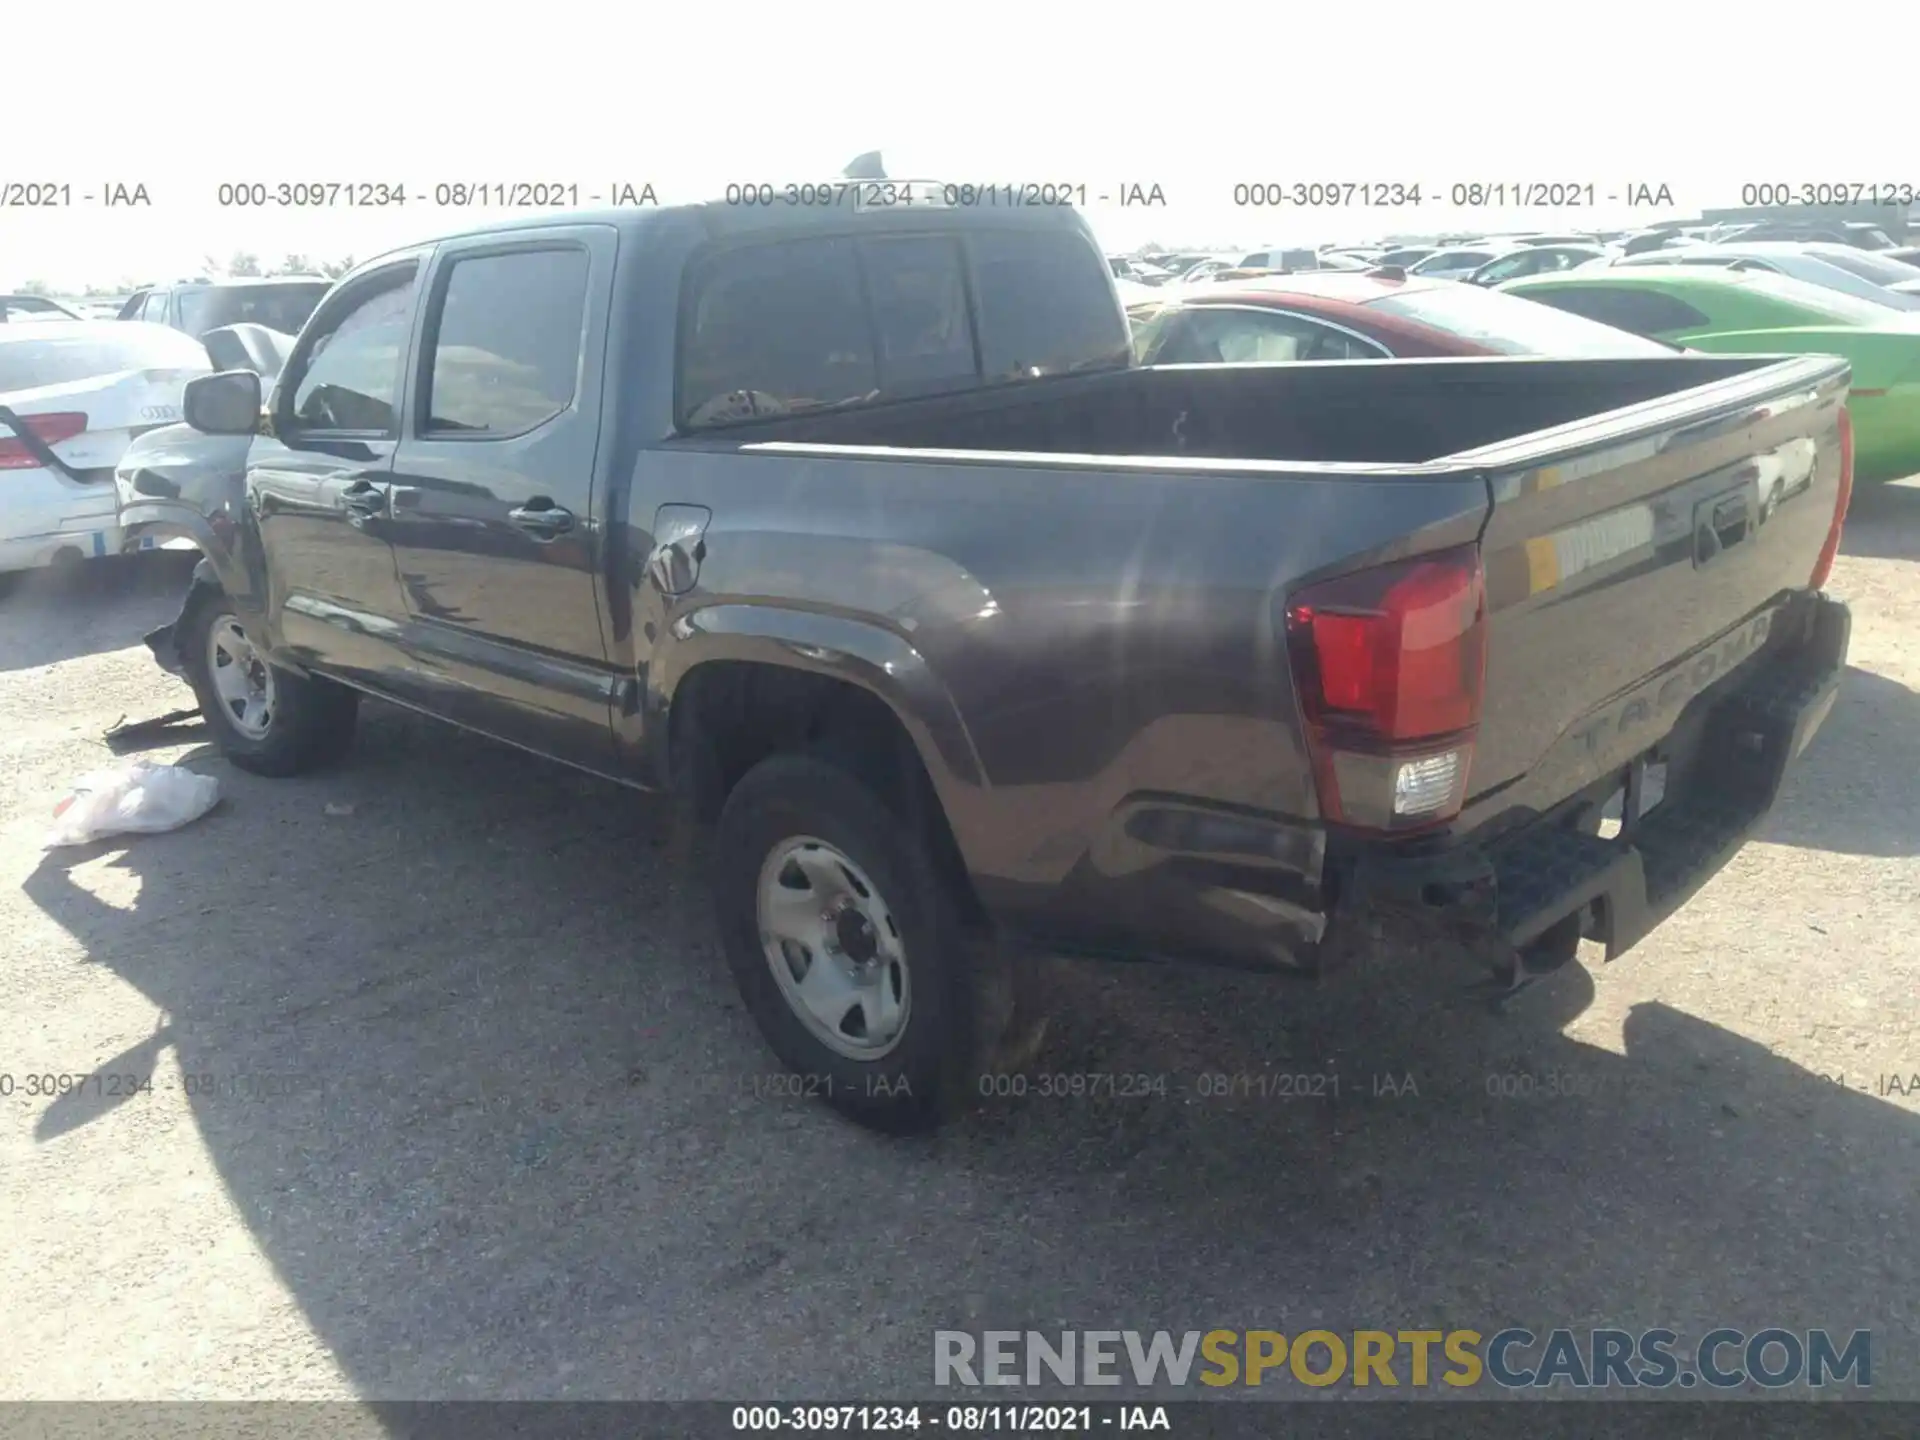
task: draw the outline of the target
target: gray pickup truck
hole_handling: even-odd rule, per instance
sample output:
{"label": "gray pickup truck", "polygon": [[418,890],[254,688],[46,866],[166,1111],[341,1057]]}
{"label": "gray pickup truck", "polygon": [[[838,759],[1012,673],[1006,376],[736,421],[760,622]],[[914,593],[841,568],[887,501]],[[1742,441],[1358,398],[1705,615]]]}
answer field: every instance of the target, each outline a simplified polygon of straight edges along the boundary
{"label": "gray pickup truck", "polygon": [[141,525],[191,535],[207,556],[172,641],[223,752],[244,769],[288,776],[341,758],[366,693],[633,786],[681,795],[706,835],[721,938],[742,995],[774,1052],[837,1106],[880,1128],[922,1127],[954,1111],[1031,1034],[1029,956],[1191,959],[1314,976],[1411,933],[1395,964],[1458,967],[1460,986],[1513,986],[1567,962],[1584,937],[1619,955],[1679,906],[1741,847],[1832,703],[1846,659],[1849,611],[1823,594],[1851,488],[1846,364],[1819,358],[1508,359],[1137,368],[1103,253],[1070,209],[954,207],[878,183],[830,205],[700,205],[518,220],[378,257],[342,279],[307,323],[266,403],[250,369],[195,380],[185,413],[200,432],[248,438],[244,483],[214,516],[132,476]]}

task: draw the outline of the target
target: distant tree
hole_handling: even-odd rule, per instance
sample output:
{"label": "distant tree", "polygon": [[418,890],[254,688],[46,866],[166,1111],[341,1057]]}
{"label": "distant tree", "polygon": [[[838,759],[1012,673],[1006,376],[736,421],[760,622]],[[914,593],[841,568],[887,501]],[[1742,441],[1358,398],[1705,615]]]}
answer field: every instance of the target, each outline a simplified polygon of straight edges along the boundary
{"label": "distant tree", "polygon": [[228,275],[238,277],[259,277],[262,273],[258,256],[249,252],[237,251],[226,267]]}
{"label": "distant tree", "polygon": [[355,263],[355,258],[349,255],[335,261],[323,262],[318,266],[318,273],[330,279],[335,279],[352,269]]}
{"label": "distant tree", "polygon": [[313,264],[307,256],[296,253],[288,253],[278,268],[270,273],[282,275],[304,275],[316,273]]}
{"label": "distant tree", "polygon": [[51,288],[47,282],[35,279],[23,282],[19,288],[19,293],[28,295],[47,296],[52,294]]}
{"label": "distant tree", "polygon": [[203,255],[202,272],[209,276],[216,276],[224,273],[226,267],[211,254]]}

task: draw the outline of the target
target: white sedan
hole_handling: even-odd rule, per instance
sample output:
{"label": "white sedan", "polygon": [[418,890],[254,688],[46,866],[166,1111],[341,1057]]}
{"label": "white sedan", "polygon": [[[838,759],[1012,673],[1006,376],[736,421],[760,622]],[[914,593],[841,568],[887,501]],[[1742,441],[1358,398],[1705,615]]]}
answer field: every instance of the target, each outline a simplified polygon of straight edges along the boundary
{"label": "white sedan", "polygon": [[188,381],[213,370],[203,345],[181,332],[146,322],[80,321],[0,326],[0,573],[32,569],[63,561],[117,554],[122,549],[114,476],[116,464],[136,435],[181,420],[182,393]]}

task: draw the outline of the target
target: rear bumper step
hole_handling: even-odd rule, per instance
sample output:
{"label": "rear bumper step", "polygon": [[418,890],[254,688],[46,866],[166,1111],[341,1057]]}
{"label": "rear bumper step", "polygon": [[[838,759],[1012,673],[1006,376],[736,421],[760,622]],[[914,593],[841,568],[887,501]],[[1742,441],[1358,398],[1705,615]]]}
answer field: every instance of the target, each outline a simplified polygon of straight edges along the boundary
{"label": "rear bumper step", "polygon": [[1363,907],[1381,904],[1478,935],[1474,953],[1516,986],[1570,958],[1581,937],[1601,942],[1610,961],[1625,953],[1685,903],[1741,849],[1774,805],[1789,765],[1803,752],[1833,706],[1846,663],[1851,615],[1842,603],[1814,596],[1799,648],[1755,666],[1732,690],[1711,700],[1699,759],[1683,793],[1670,795],[1616,839],[1543,824],[1532,825],[1482,848],[1470,844],[1426,857],[1364,856],[1357,865],[1348,898]]}

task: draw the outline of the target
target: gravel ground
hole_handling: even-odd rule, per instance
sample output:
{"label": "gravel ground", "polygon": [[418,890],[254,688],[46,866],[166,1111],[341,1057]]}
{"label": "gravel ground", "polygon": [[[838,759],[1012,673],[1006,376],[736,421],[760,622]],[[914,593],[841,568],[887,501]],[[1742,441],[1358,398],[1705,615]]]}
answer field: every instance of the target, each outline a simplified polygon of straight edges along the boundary
{"label": "gravel ground", "polygon": [[[1765,832],[1690,906],[1615,967],[1567,972],[1498,1021],[1468,1010],[1412,1015],[1246,976],[1133,967],[1065,967],[1053,980],[1059,1012],[1040,1071],[1165,1076],[1164,1096],[997,1100],[939,1137],[902,1143],[869,1136],[811,1103],[761,1094],[773,1069],[732,992],[659,805],[392,710],[369,706],[353,762],[327,776],[273,783],[232,771],[193,728],[148,752],[219,776],[222,806],[184,832],[43,853],[40,837],[66,781],[108,760],[103,729],[191,702],[136,641],[172,613],[184,576],[174,556],[0,599],[0,1074],[17,1077],[0,1110],[1,1396],[13,1398],[872,1398],[930,1394],[934,1329],[1419,1327],[1873,1328],[1876,1393],[1920,1398],[1920,1098],[1885,1081],[1920,1074],[1920,488],[1863,495],[1834,587],[1856,604],[1852,673],[1839,704]],[[1202,1097],[1201,1075],[1339,1074],[1340,1101]],[[99,1076],[78,1095],[28,1096],[27,1075]],[[1581,1094],[1501,1097],[1525,1075]]]}

